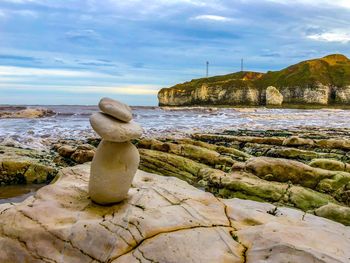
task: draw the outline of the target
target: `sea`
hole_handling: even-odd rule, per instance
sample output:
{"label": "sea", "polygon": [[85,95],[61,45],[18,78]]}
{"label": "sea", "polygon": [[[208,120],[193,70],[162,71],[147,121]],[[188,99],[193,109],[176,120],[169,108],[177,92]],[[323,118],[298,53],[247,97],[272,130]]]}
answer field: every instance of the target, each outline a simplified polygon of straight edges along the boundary
{"label": "sea", "polygon": [[[269,130],[280,129],[284,130],[315,128],[350,128],[350,110],[342,109],[283,109],[279,108],[275,109],[262,107],[256,108],[231,108],[209,107],[149,107],[137,106],[132,108],[134,120],[142,125],[145,137],[185,137],[192,133],[218,133],[227,130]],[[61,139],[81,140],[98,136],[92,129],[89,123],[89,115],[99,111],[97,106],[57,106],[37,105],[25,107],[32,108],[45,108],[53,111],[53,115],[41,118],[8,118],[0,119],[0,145],[12,145],[35,149],[47,149],[49,142]],[[11,111],[11,105],[5,109]]]}

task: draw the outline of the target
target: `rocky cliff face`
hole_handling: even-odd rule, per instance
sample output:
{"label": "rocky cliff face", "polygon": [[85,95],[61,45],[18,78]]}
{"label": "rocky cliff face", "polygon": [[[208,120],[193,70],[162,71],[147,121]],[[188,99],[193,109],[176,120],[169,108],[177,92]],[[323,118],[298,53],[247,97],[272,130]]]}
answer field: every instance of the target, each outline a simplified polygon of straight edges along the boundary
{"label": "rocky cliff face", "polygon": [[189,105],[199,105],[204,104],[209,105],[213,104],[214,105],[258,105],[261,103],[262,95],[259,89],[255,87],[247,87],[243,88],[239,87],[232,87],[229,89],[223,88],[219,85],[209,86],[203,83],[201,86],[192,90],[174,90],[176,89],[165,90],[164,92],[160,92],[158,97],[160,105],[176,106]]}
{"label": "rocky cliff face", "polygon": [[269,86],[274,86],[283,97],[278,100],[283,100],[283,104],[309,104],[316,105],[345,104],[350,104],[350,60],[346,57],[342,55],[331,55],[323,58],[306,61],[300,63],[279,71],[263,73],[251,72],[240,72],[222,76],[217,76],[209,78],[197,79],[160,90],[158,96],[160,106],[214,105],[250,105],[255,106],[268,104],[266,91]]}
{"label": "rocky cliff face", "polygon": [[350,104],[350,85],[343,87],[337,89],[337,91],[335,95],[335,102],[341,104]]}

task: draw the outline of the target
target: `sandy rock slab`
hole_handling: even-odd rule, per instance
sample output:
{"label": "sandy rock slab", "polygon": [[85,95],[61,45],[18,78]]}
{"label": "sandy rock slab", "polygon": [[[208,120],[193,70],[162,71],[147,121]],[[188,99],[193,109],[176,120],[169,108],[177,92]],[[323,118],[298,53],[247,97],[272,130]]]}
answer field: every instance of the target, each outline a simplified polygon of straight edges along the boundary
{"label": "sandy rock slab", "polygon": [[100,206],[93,203],[88,196],[89,165],[82,165],[61,170],[55,183],[42,188],[33,196],[21,203],[0,205],[0,262],[72,262],[224,262],[350,262],[350,228],[328,220],[291,209],[276,207],[270,204],[234,199],[218,199],[211,194],[199,190],[180,180],[172,177],[165,177],[138,171],[127,199],[121,203],[111,206]]}

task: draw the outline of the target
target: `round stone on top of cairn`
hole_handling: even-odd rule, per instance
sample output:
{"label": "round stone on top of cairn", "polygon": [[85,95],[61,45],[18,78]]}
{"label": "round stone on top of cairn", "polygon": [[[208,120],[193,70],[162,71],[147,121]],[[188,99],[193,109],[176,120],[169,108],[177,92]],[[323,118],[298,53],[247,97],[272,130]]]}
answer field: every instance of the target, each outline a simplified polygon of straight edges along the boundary
{"label": "round stone on top of cairn", "polygon": [[125,199],[139,164],[140,159],[138,149],[129,141],[141,137],[143,131],[141,126],[132,120],[132,113],[129,106],[118,101],[108,98],[103,98],[99,103],[99,108],[102,112],[93,114],[90,118],[91,127],[103,138],[98,147],[92,162],[91,167],[89,186],[89,195],[94,202],[104,205],[116,203]]}
{"label": "round stone on top of cairn", "polygon": [[130,122],[132,119],[132,113],[131,108],[127,105],[118,101],[108,98],[102,98],[100,101],[98,107],[99,105],[100,110],[106,114],[111,116],[121,121],[126,122]]}

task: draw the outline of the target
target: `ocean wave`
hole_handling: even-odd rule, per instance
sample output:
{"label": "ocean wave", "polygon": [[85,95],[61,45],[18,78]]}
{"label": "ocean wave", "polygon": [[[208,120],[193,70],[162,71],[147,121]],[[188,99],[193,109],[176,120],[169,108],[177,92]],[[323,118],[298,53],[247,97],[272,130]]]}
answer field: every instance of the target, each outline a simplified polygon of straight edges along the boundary
{"label": "ocean wave", "polygon": [[217,111],[220,109],[216,107],[209,107],[193,106],[189,106],[187,107],[160,107],[161,110],[168,111],[193,111],[210,112]]}
{"label": "ocean wave", "polygon": [[73,112],[58,112],[54,115],[59,116],[65,117],[74,116],[90,116],[91,114],[91,112],[79,112],[81,113]]}
{"label": "ocean wave", "polygon": [[[170,136],[183,137],[195,132],[221,132],[225,130],[246,129],[254,130],[265,129],[291,129],[295,127],[308,125],[313,127],[350,128],[349,120],[350,110],[338,111],[291,109],[243,108],[209,108],[198,107],[176,108],[171,107],[164,109],[156,107],[133,107],[133,114],[134,120],[142,125],[145,137],[166,137]],[[31,148],[45,148],[52,141],[60,139],[74,139],[83,140],[87,138],[99,136],[92,129],[89,122],[89,115],[100,110],[95,106],[69,106],[65,105],[47,106],[34,105],[21,108],[2,107],[4,110],[0,113],[9,112],[13,114],[22,110],[45,109],[51,110],[49,115],[53,114],[53,117],[42,118],[38,117],[30,119],[24,117],[15,119],[8,118],[0,120],[0,145],[20,145]]]}

